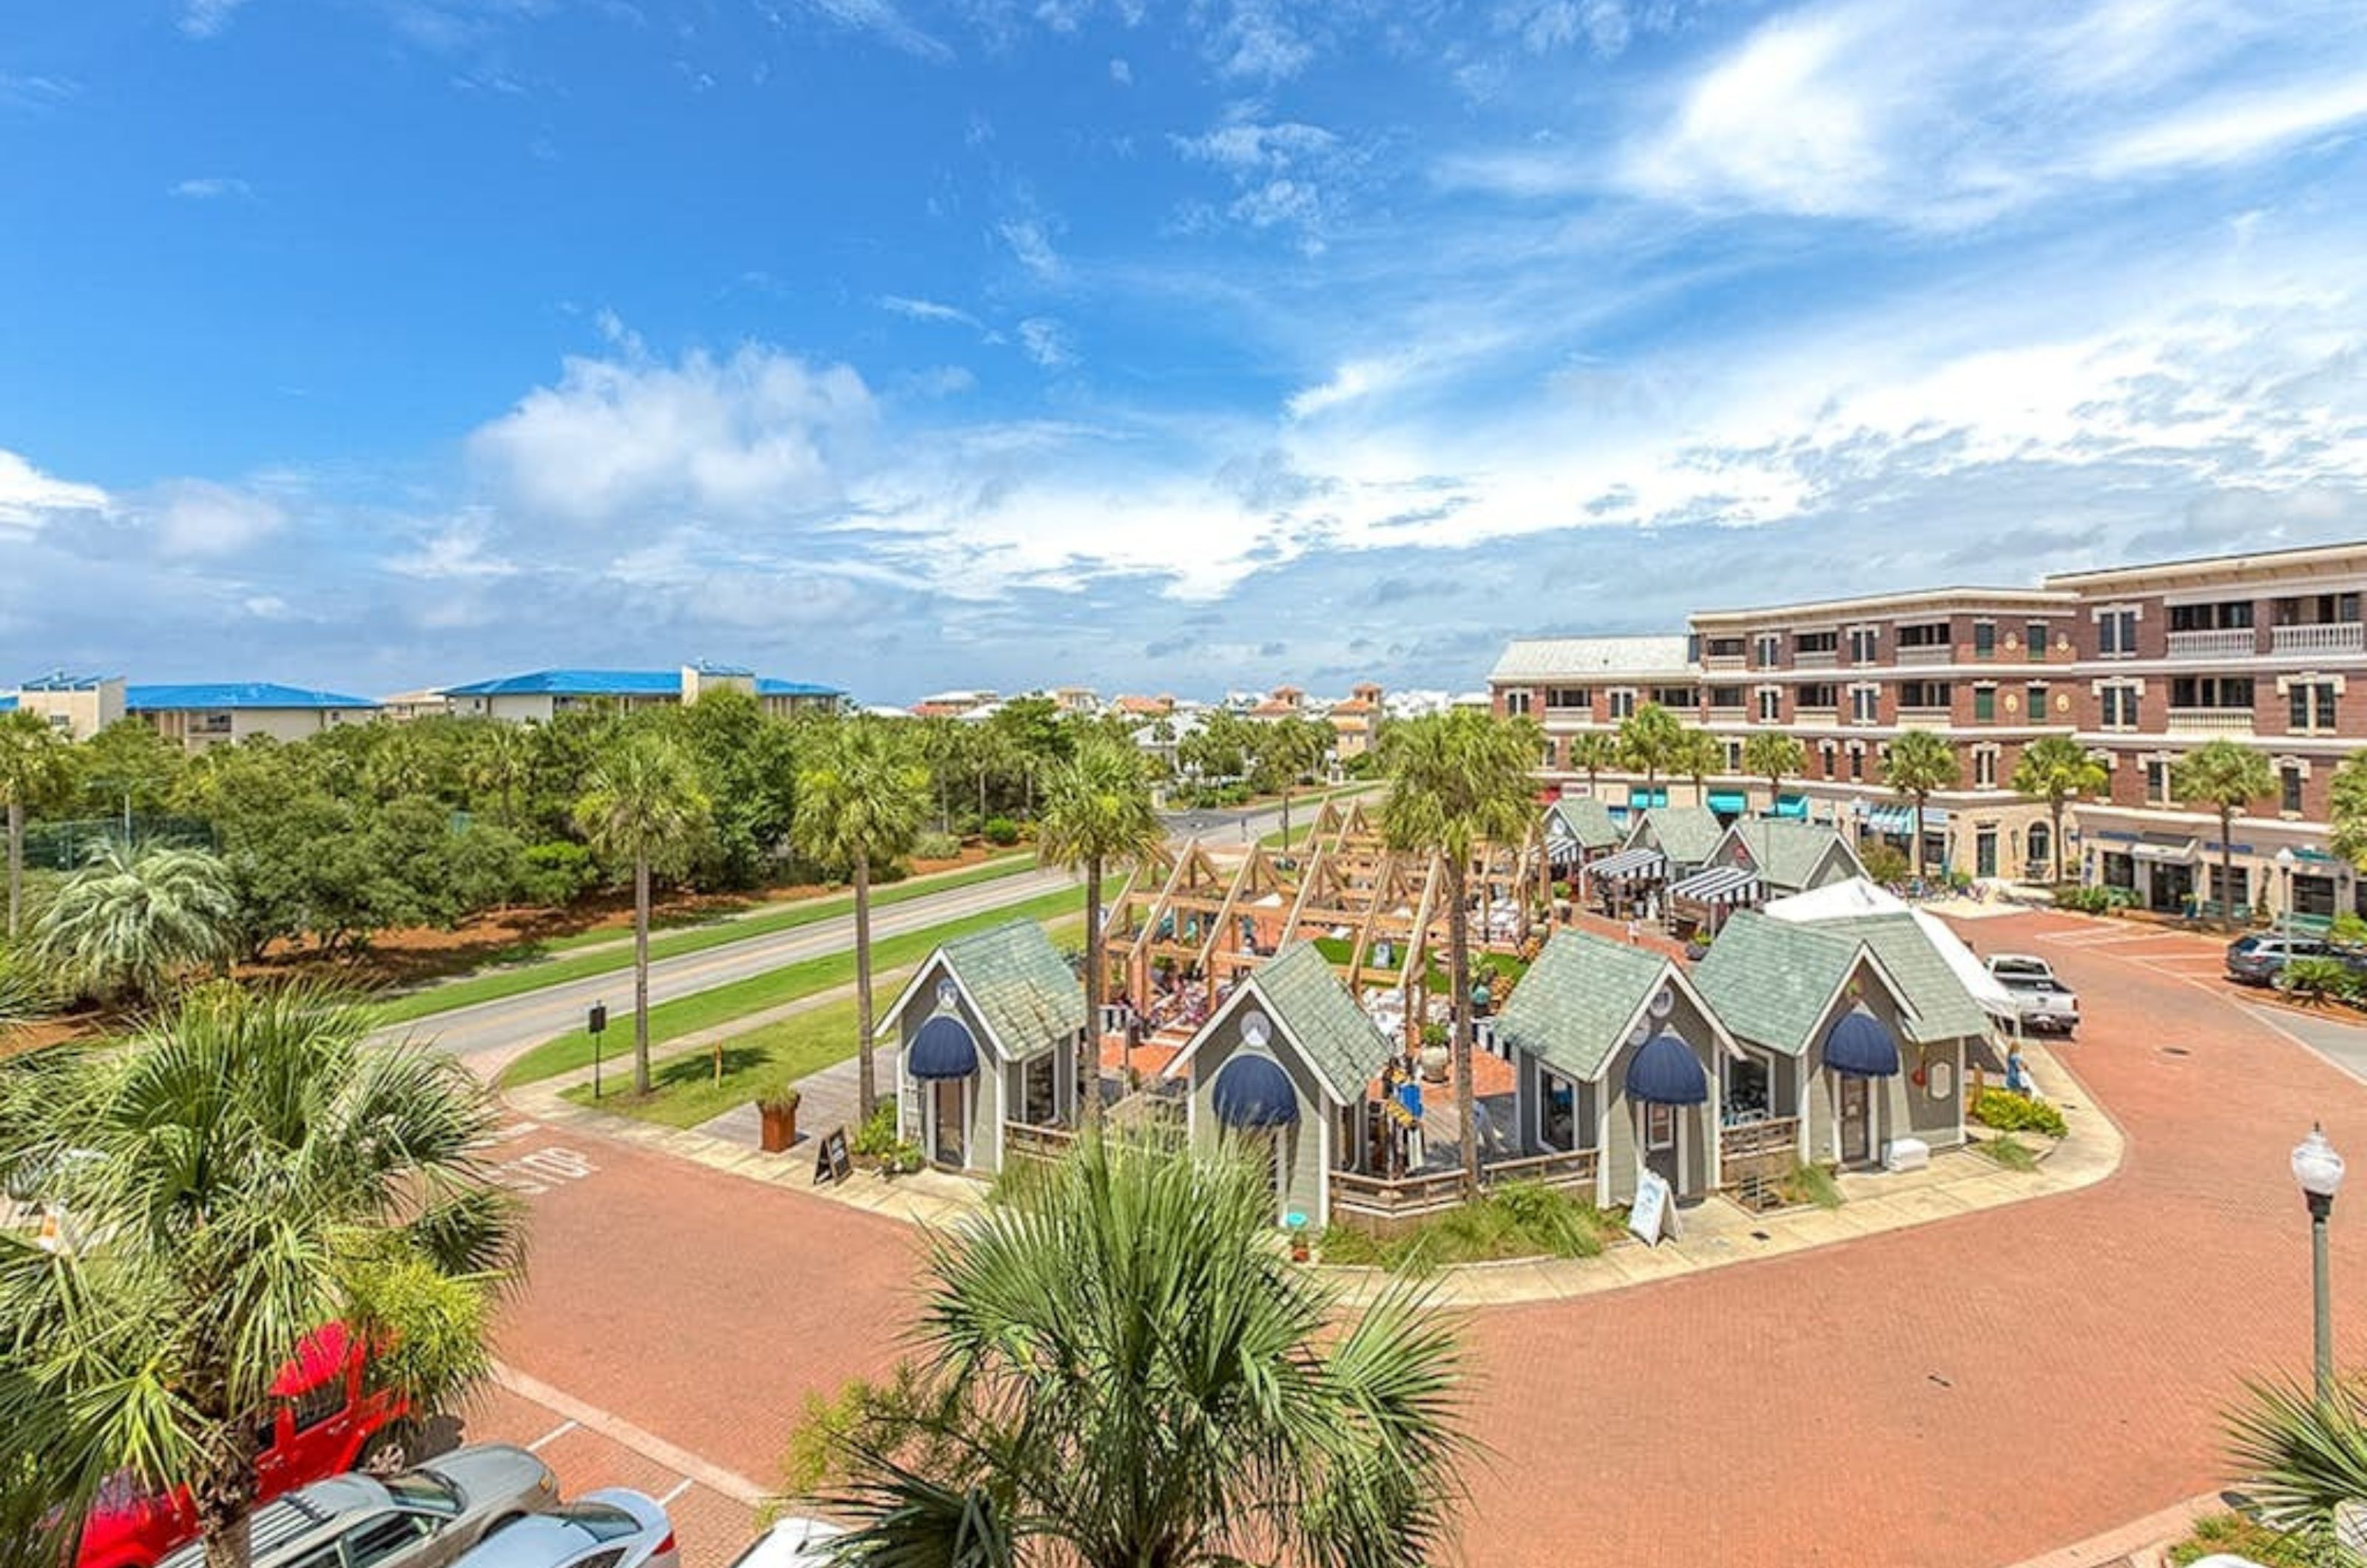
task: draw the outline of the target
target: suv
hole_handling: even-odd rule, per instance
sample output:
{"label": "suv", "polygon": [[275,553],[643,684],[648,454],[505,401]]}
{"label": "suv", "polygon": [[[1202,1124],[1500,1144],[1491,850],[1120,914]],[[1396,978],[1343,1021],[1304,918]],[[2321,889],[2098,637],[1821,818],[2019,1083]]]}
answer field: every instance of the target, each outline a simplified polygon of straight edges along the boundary
{"label": "suv", "polygon": [[[388,1442],[388,1429],[408,1409],[398,1394],[366,1386],[364,1348],[344,1325],[332,1323],[308,1336],[272,1387],[280,1405],[263,1428],[256,1465],[260,1501],[267,1502],[291,1488],[358,1467]],[[141,1493],[125,1479],[104,1492],[85,1520],[75,1568],[145,1568],[196,1532],[198,1521],[187,1487],[176,1486],[162,1496]]]}
{"label": "suv", "polygon": [[[481,1445],[457,1450],[430,1464],[382,1481],[358,1474],[341,1475],[296,1489],[255,1511],[249,1527],[252,1568],[443,1568],[494,1529],[560,1502],[555,1477],[533,1453],[509,1445]],[[204,1568],[205,1545],[194,1541],[164,1558],[158,1568]]]}
{"label": "suv", "polygon": [[2252,933],[2239,938],[2228,944],[2225,963],[2227,978],[2241,984],[2264,987],[2273,985],[2287,963],[2297,958],[2336,957],[2359,967],[2358,955],[2321,939],[2272,933]]}

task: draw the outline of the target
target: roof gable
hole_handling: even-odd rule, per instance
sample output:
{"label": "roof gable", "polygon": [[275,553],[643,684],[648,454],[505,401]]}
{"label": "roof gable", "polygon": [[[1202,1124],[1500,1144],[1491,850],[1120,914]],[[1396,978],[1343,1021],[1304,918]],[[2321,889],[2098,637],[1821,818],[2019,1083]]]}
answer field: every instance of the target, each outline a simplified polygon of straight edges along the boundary
{"label": "roof gable", "polygon": [[[1086,1025],[1082,983],[1039,924],[1021,919],[942,943],[934,956],[952,976],[989,1031],[998,1053],[1009,1060],[1032,1055],[1047,1045],[1065,1043]],[[888,1016],[900,1011],[911,993],[910,986]],[[924,964],[912,984],[918,985],[932,966]]]}
{"label": "roof gable", "polygon": [[1793,924],[1746,909],[1733,913],[1692,973],[1696,987],[1724,1023],[1742,1039],[1795,1056],[1803,1054],[1836,994],[1871,955],[1862,941],[1833,932],[1829,927]]}
{"label": "roof gable", "polygon": [[1611,818],[1607,805],[1597,796],[1567,796],[1548,807],[1546,828],[1549,835],[1557,819],[1582,848],[1589,850],[1605,849],[1617,845],[1621,839],[1620,828]]}
{"label": "roof gable", "polygon": [[1875,955],[1913,1012],[1907,1021],[1908,1035],[1920,1043],[1986,1035],[1989,1020],[1923,931],[1911,912],[1845,918],[1818,922],[1817,929],[1862,940]]}
{"label": "roof gable", "polygon": [[1843,869],[1829,880],[1862,874],[1863,869],[1853,852],[1840,835],[1826,825],[1778,818],[1743,818],[1732,823],[1713,859],[1727,860],[1739,850],[1749,860],[1735,862],[1753,868],[1771,890],[1799,891],[1814,886],[1836,856]]}
{"label": "roof gable", "polygon": [[1181,1073],[1230,1014],[1253,996],[1340,1104],[1361,1099],[1366,1085],[1380,1073],[1397,1048],[1364,1011],[1312,942],[1297,942],[1247,975],[1241,987],[1211,1016],[1169,1066],[1170,1075]]}
{"label": "roof gable", "polygon": [[1567,928],[1555,933],[1518,984],[1495,1021],[1494,1033],[1499,1042],[1539,1056],[1558,1071],[1584,1081],[1597,1078],[1633,1027],[1636,1020],[1661,986],[1681,978],[1672,962],[1654,950],[1619,943]]}
{"label": "roof gable", "polygon": [[1628,837],[1629,847],[1648,843],[1663,851],[1673,863],[1688,865],[1705,863],[1716,851],[1725,833],[1714,812],[1703,806],[1655,807],[1644,812]]}

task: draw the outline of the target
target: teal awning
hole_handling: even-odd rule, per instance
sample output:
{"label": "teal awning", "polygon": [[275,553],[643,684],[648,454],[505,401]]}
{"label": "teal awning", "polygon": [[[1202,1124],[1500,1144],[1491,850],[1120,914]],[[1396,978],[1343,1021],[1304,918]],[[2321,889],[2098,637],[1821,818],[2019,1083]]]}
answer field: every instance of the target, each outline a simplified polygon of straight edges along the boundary
{"label": "teal awning", "polygon": [[1668,807],[1668,792],[1666,788],[1648,789],[1631,786],[1628,791],[1628,807],[1637,809],[1646,809]]}
{"label": "teal awning", "polygon": [[1748,809],[1748,795],[1742,792],[1713,791],[1707,795],[1707,806],[1715,813],[1739,815]]}
{"label": "teal awning", "polygon": [[1795,795],[1778,795],[1773,815],[1780,818],[1806,818],[1809,813],[1806,796]]}

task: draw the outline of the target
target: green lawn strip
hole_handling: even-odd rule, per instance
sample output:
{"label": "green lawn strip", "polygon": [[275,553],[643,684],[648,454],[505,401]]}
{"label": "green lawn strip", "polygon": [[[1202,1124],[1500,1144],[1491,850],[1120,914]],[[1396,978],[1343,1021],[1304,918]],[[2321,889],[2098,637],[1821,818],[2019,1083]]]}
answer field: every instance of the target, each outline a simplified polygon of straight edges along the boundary
{"label": "green lawn strip", "polygon": [[[654,1045],[850,982],[855,976],[855,953],[850,949],[797,963],[655,1006],[650,1012],[651,1042]],[[886,969],[918,963],[945,940],[1023,919],[1049,920],[1080,906],[1082,897],[1071,890],[1059,890],[1004,908],[984,911],[873,943],[874,968]],[[502,1076],[504,1086],[527,1084],[591,1064],[592,1038],[580,1029],[538,1045],[514,1061]],[[630,1016],[613,1015],[605,1051],[609,1059],[629,1059],[631,1041]]]}
{"label": "green lawn strip", "polygon": [[[653,1092],[644,1100],[608,1089],[598,1108],[676,1128],[691,1128],[753,1100],[760,1091],[790,1083],[855,1055],[859,1020],[852,998],[754,1028],[724,1042],[722,1081],[716,1082],[712,1047],[694,1049],[652,1064]],[[874,991],[876,1004],[884,1010],[900,989],[910,971],[881,978]],[[589,1085],[577,1085],[562,1092],[562,1097],[580,1105],[594,1105]],[[1074,917],[1048,923],[1056,935],[1082,931],[1082,920]]]}
{"label": "green lawn strip", "polygon": [[[387,1000],[379,1010],[385,1022],[403,1022],[588,976],[630,968],[629,928],[584,934],[585,939],[619,942],[617,949],[516,966],[439,985]],[[652,961],[699,952],[738,941],[788,931],[848,913],[852,908],[852,894],[839,893],[792,901],[763,915],[722,919],[651,940]],[[873,908],[882,908],[932,894],[957,889],[1025,872],[1035,864],[1032,851],[986,861],[960,871],[897,884],[874,891]],[[515,951],[521,958],[552,950],[558,944],[532,944]]]}

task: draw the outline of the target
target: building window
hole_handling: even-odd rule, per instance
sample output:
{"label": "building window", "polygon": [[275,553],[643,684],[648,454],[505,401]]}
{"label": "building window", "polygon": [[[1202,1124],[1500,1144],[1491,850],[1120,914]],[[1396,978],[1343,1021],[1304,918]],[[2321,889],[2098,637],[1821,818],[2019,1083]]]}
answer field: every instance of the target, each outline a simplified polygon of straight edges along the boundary
{"label": "building window", "polygon": [[2171,708],[2202,708],[2220,710],[2252,710],[2254,700],[2254,682],[2250,677],[2177,677],[2172,681],[2170,702]]}
{"label": "building window", "polygon": [[1740,773],[1742,742],[1738,739],[1728,739],[1725,742],[1726,771],[1730,773]]}
{"label": "building window", "polygon": [[1780,687],[1768,686],[1759,688],[1757,694],[1758,721],[1764,724],[1775,724],[1781,721],[1782,691]]}
{"label": "building window", "polygon": [[1744,706],[1744,696],[1743,688],[1737,686],[1714,686],[1708,689],[1708,705],[1713,710],[1725,709],[1739,709]]}
{"label": "building window", "polygon": [[1976,656],[1985,658],[1993,656],[1996,645],[1996,626],[1994,621],[1979,620],[1973,624],[1973,646]]}
{"label": "building window", "polygon": [[1897,643],[1901,649],[1946,648],[1951,645],[1951,625],[1946,621],[1901,625],[1897,630]]}
{"label": "building window", "polygon": [[1850,774],[1852,781],[1863,781],[1864,774],[1864,750],[1861,748],[1854,748],[1850,753]]}
{"label": "building window", "polygon": [[1952,683],[1944,682],[1908,681],[1900,684],[1899,704],[1902,708],[1944,709],[1950,706],[1953,695]]}
{"label": "building window", "polygon": [[1975,687],[1973,696],[1973,716],[1976,722],[1994,722],[1996,716],[1997,693],[1995,687],[1984,685]]}
{"label": "building window", "polygon": [[1997,787],[1999,752],[1995,747],[1981,747],[1974,752],[1975,787],[1986,789]]}
{"label": "building window", "polygon": [[1836,709],[1839,703],[1839,686],[1830,682],[1808,682],[1795,688],[1795,708],[1818,709]]}
{"label": "building window", "polygon": [[1556,687],[1546,689],[1546,705],[1548,709],[1591,709],[1591,693],[1588,687]]}
{"label": "building window", "polygon": [[1696,689],[1692,687],[1662,687],[1652,690],[1652,700],[1661,706],[1673,710],[1692,710],[1697,706],[1698,695]]}
{"label": "building window", "polygon": [[2249,600],[2216,603],[2179,604],[2169,607],[2169,629],[2172,632],[2250,628],[2253,625],[2253,604]]}
{"label": "building window", "polygon": [[1505,710],[1508,716],[1522,717],[1530,716],[1532,694],[1527,690],[1512,690],[1505,694]]}
{"label": "building window", "polygon": [[2248,908],[2250,902],[2248,866],[2237,865],[2233,868],[2232,885],[2233,888],[2232,902],[2222,877],[2223,866],[2214,861],[2210,866],[2209,882],[2212,901],[2222,910]]}
{"label": "building window", "polygon": [[1782,653],[1782,638],[1780,634],[1763,633],[1755,637],[1755,662],[1761,667],[1772,668],[1780,663]]}
{"label": "building window", "polygon": [[2133,730],[2138,728],[2139,720],[2138,702],[2140,690],[2133,685],[2105,685],[2099,690],[2101,702],[2101,727],[2107,730]]}
{"label": "building window", "polygon": [[1795,656],[1814,655],[1832,655],[1838,651],[1838,633],[1831,630],[1795,633],[1794,637]]}
{"label": "building window", "polygon": [[2137,651],[2135,632],[2137,615],[2135,609],[2112,609],[2100,612],[2097,616],[2100,656],[2110,658],[2134,657]]}
{"label": "building window", "polygon": [[1633,689],[1617,689],[1610,692],[1608,701],[1608,716],[1614,720],[1620,720],[1632,716],[1635,711],[1637,694]]}
{"label": "building window", "polygon": [[2288,764],[2280,769],[2281,796],[2280,809],[2284,813],[2298,816],[2304,811],[2304,774],[2297,765]]}
{"label": "building window", "polygon": [[2173,804],[2170,793],[2170,764],[2167,760],[2155,759],[2146,761],[2146,798],[2148,805],[2166,806]]}
{"label": "building window", "polygon": [[2026,647],[2034,659],[2044,659],[2050,645],[2049,628],[2046,622],[2034,620],[2028,623],[2026,629]]}
{"label": "building window", "polygon": [[1879,628],[1870,627],[1859,627],[1850,630],[1850,657],[1852,664],[1871,664],[1877,660],[1879,654]]}
{"label": "building window", "polygon": [[2289,727],[2293,733],[2332,733],[2336,727],[2336,688],[2331,682],[2296,682],[2288,685]]}
{"label": "building window", "polygon": [[2026,687],[2025,695],[2026,715],[2029,722],[2035,724],[2043,721],[2047,712],[2049,693],[2049,686],[2044,682],[2033,682]]}
{"label": "building window", "polygon": [[1879,687],[1872,685],[1860,685],[1852,687],[1852,721],[1856,724],[1869,725],[1878,722],[1879,709]]}

